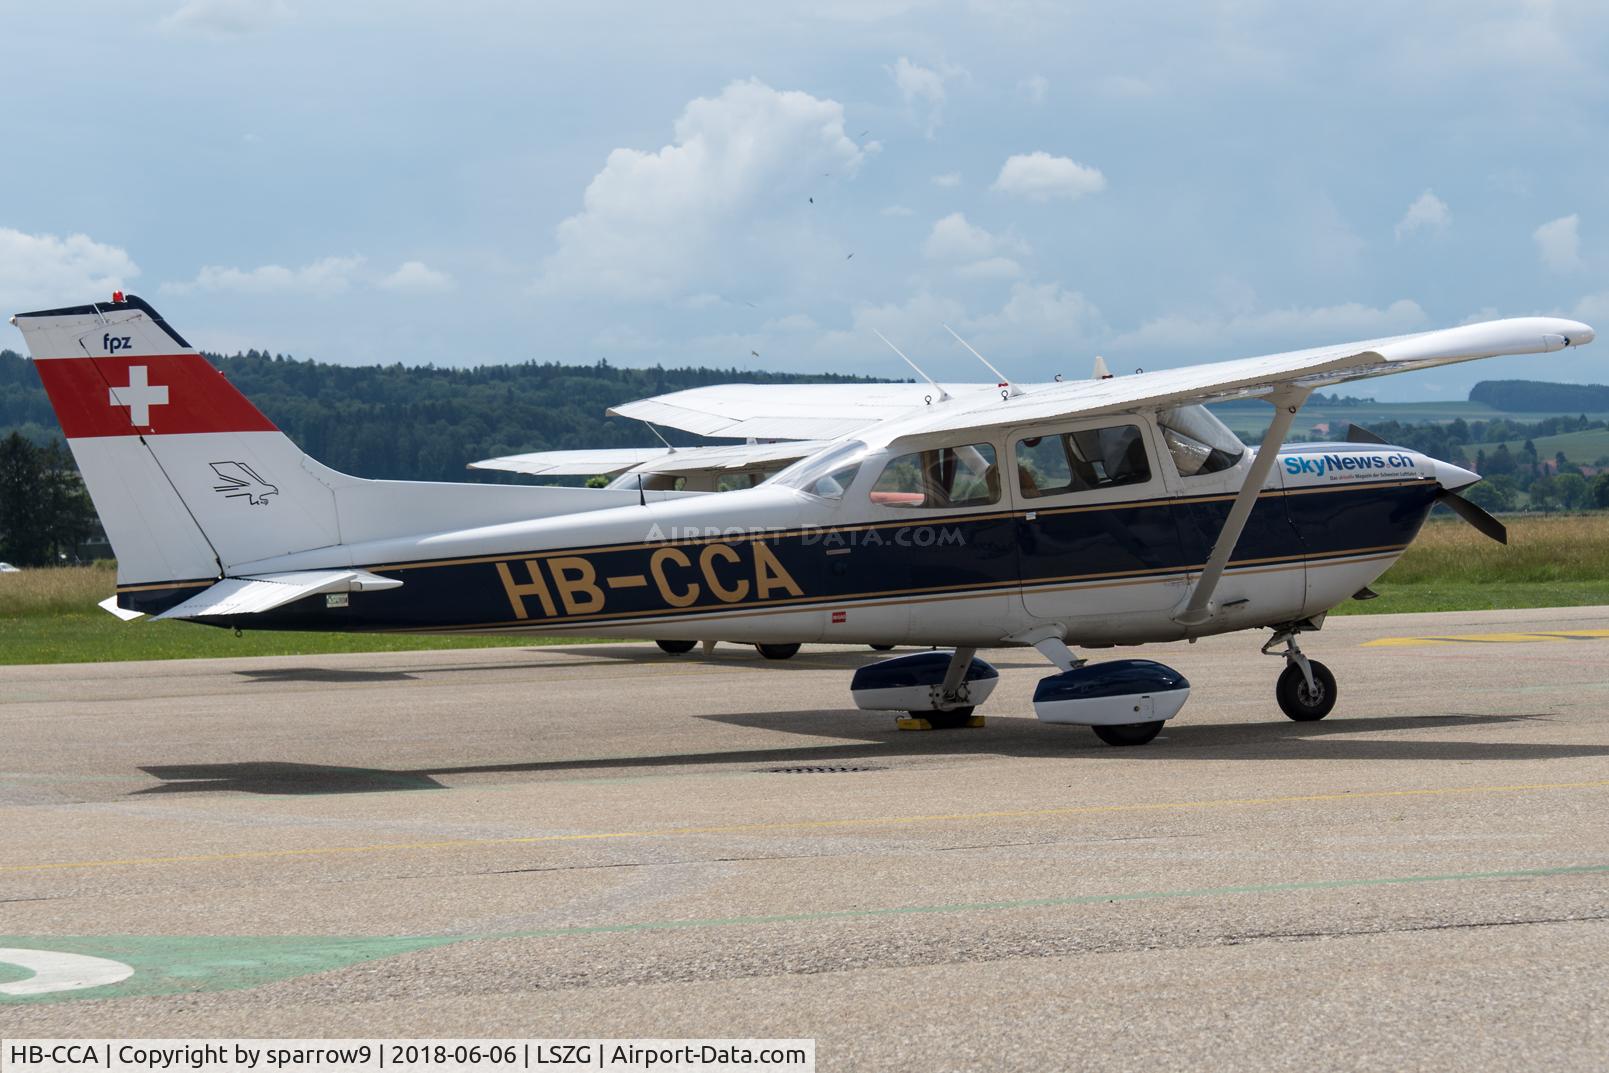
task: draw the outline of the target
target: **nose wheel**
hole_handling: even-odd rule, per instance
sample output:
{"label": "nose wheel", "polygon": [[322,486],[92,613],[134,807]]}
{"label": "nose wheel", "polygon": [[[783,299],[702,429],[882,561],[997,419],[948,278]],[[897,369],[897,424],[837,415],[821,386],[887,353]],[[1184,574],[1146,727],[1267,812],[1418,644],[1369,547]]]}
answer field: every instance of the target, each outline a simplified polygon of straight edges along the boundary
{"label": "nose wheel", "polygon": [[[1325,665],[1304,655],[1297,644],[1297,628],[1288,628],[1277,632],[1262,649],[1267,654],[1283,654],[1287,664],[1276,681],[1275,697],[1283,713],[1293,721],[1308,722],[1321,720],[1334,708],[1338,693],[1335,677]],[[1283,640],[1286,651],[1279,653],[1269,651]]]}
{"label": "nose wheel", "polygon": [[1308,660],[1308,667],[1312,676],[1311,687],[1301,668],[1292,661],[1281,673],[1276,684],[1275,694],[1280,707],[1286,716],[1295,721],[1306,722],[1321,720],[1333,709],[1337,695],[1336,681],[1330,670],[1321,662]]}

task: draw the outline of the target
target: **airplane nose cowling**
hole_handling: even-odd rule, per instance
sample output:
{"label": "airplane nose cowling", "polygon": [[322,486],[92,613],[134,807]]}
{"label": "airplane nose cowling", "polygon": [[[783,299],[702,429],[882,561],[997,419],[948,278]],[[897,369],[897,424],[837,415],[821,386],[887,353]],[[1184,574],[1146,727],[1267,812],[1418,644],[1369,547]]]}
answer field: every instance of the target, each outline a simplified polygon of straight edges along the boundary
{"label": "airplane nose cowling", "polygon": [[1437,481],[1445,491],[1456,491],[1478,482],[1483,478],[1477,473],[1441,460],[1434,460]]}

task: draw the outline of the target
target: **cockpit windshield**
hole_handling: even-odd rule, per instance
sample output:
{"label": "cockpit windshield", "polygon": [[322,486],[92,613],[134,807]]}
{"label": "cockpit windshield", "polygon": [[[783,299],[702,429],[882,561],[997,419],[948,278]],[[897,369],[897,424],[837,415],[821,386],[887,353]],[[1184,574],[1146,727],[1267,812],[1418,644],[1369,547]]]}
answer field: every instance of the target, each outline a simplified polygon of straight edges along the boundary
{"label": "cockpit windshield", "polygon": [[1204,406],[1190,405],[1161,411],[1157,415],[1158,424],[1179,474],[1186,477],[1213,473],[1232,468],[1242,459],[1246,449],[1238,436]]}
{"label": "cockpit windshield", "polygon": [[867,450],[866,443],[853,440],[829,447],[811,456],[801,459],[772,477],[764,484],[793,488],[823,499],[840,499],[854,480]]}

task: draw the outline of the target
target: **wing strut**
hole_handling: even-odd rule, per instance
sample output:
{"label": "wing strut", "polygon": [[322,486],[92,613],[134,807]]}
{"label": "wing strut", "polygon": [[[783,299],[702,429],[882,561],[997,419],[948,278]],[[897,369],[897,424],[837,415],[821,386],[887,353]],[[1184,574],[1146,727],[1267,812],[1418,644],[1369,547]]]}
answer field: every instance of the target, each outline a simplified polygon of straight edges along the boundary
{"label": "wing strut", "polygon": [[1174,616],[1175,621],[1188,627],[1206,622],[1213,614],[1212,597],[1247,520],[1296,415],[1310,393],[1312,388],[1290,388],[1269,397],[1275,406],[1275,414],[1203,569],[1184,606]]}

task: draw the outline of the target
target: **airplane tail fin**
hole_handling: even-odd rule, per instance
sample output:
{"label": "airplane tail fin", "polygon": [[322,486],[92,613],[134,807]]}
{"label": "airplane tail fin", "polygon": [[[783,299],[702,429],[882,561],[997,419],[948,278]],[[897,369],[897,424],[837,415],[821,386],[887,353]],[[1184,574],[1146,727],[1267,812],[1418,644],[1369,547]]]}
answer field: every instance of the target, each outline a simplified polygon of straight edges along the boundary
{"label": "airplane tail fin", "polygon": [[22,333],[118,559],[119,586],[218,579],[234,565],[341,542],[330,471],[310,459],[145,301],[118,293],[111,302],[19,314],[10,319]]}

